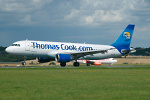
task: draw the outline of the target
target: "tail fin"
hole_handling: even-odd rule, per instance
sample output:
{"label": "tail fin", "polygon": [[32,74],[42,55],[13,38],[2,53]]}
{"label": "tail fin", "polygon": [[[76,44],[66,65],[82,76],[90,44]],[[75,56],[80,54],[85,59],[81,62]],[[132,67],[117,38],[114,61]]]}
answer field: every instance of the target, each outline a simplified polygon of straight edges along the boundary
{"label": "tail fin", "polygon": [[124,50],[130,50],[130,45],[133,33],[134,29],[134,26],[136,25],[128,25],[126,28],[118,38],[113,44],[110,45],[113,46],[117,49],[118,49],[119,52],[122,53],[121,51]]}

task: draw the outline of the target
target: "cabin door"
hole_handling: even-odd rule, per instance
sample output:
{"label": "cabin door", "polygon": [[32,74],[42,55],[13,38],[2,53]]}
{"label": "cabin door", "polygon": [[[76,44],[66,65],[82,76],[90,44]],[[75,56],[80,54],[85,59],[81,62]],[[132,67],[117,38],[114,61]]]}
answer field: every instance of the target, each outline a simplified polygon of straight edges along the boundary
{"label": "cabin door", "polygon": [[30,51],[30,44],[27,40],[25,44],[25,49],[26,51]]}

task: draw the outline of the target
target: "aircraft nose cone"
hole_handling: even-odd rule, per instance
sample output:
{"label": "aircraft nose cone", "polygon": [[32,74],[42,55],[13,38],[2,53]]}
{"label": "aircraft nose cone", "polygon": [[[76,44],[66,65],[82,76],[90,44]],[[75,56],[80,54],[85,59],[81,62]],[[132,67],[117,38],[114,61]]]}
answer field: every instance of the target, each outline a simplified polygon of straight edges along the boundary
{"label": "aircraft nose cone", "polygon": [[5,50],[8,54],[10,50],[9,51],[9,47],[8,46]]}
{"label": "aircraft nose cone", "polygon": [[8,47],[4,50],[8,53],[12,53],[14,51],[9,47]]}

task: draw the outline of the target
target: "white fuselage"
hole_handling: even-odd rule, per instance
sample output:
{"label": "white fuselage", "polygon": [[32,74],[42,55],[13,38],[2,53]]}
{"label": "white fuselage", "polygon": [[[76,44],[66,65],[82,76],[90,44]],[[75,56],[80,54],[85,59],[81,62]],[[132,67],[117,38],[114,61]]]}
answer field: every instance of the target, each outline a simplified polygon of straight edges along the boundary
{"label": "white fuselage", "polygon": [[83,59],[95,60],[100,59],[113,58],[120,57],[121,55],[121,53],[116,49],[109,50],[107,49],[114,48],[113,46],[105,45],[88,44],[72,43],[56,42],[37,41],[25,40],[27,41],[20,41],[13,43],[13,46],[10,46],[5,50],[9,53],[17,55],[29,56],[40,57],[49,57],[55,60],[56,54],[73,53],[84,52],[96,50],[107,50],[107,51],[103,53],[99,53],[88,55],[81,57]]}

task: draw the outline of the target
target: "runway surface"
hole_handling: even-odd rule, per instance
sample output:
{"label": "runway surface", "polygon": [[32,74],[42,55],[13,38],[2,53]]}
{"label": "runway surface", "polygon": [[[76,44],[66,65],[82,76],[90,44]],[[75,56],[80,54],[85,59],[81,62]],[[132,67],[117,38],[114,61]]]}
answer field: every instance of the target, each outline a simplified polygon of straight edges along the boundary
{"label": "runway surface", "polygon": [[100,68],[122,68],[135,67],[150,67],[150,66],[79,66],[80,67],[68,66],[64,67],[58,66],[0,66],[0,68],[89,68],[90,67],[90,68],[94,67],[95,69],[95,67]]}

